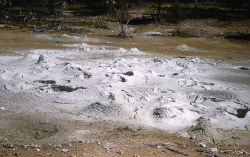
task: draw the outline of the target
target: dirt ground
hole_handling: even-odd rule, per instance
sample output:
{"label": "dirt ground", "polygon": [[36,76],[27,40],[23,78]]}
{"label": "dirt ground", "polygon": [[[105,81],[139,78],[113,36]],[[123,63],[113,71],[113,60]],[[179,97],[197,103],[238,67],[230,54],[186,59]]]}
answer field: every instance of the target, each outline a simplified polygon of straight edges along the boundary
{"label": "dirt ground", "polygon": [[241,145],[219,144],[215,145],[210,143],[206,145],[206,149],[202,150],[198,151],[198,145],[199,141],[182,137],[176,134],[172,134],[157,130],[134,127],[129,127],[116,125],[105,122],[88,123],[79,121],[59,121],[66,127],[76,130],[75,134],[71,132],[72,136],[76,135],[78,131],[89,130],[89,132],[81,136],[81,140],[77,140],[61,144],[57,144],[53,142],[48,144],[40,145],[33,144],[29,145],[2,144],[8,142],[3,140],[0,151],[0,156],[3,157],[17,156],[28,157],[38,156],[67,157],[91,157],[100,156],[107,157],[111,156],[132,157],[136,156],[148,157],[153,156],[160,157],[164,156],[168,157],[191,156],[193,157],[214,155],[206,151],[207,148],[217,147],[219,151],[218,156],[225,156],[227,157],[240,155],[243,156],[248,156],[243,151],[249,151],[250,149],[249,145]]}

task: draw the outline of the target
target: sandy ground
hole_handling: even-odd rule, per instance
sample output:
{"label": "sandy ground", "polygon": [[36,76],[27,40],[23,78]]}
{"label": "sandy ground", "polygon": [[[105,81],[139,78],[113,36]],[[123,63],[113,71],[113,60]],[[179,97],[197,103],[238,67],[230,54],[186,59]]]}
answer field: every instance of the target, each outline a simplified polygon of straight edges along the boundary
{"label": "sandy ground", "polygon": [[[185,138],[175,134],[171,134],[157,129],[140,126],[125,126],[113,121],[105,121],[98,119],[94,121],[88,120],[68,120],[64,115],[71,114],[64,110],[58,111],[51,108],[50,104],[46,102],[50,100],[38,99],[34,93],[14,93],[5,90],[2,84],[0,97],[2,106],[8,104],[10,108],[2,109],[0,114],[1,120],[0,135],[1,145],[0,156],[73,156],[132,156],[138,155],[142,157],[147,156],[205,156],[209,155],[209,148],[215,147],[219,149],[219,156],[230,156],[243,155],[248,156],[243,152],[250,152],[249,140],[244,143],[220,143],[214,144],[210,143],[206,143],[206,147],[201,152],[197,151],[199,140]],[[96,36],[92,34],[88,34],[91,40],[86,41],[87,43],[97,45],[101,44],[119,47],[129,48],[136,47],[140,50],[157,54],[171,56],[194,56],[225,59],[242,59],[247,66],[250,57],[249,48],[249,43],[242,43],[220,39],[214,39],[192,38],[184,39],[176,37],[165,38],[163,37],[145,37],[142,32],[153,29],[145,28],[139,32],[137,37],[124,40],[111,37],[106,33],[102,36]],[[68,36],[56,36],[48,41],[47,36],[37,36],[31,33],[17,32],[0,32],[1,37],[0,42],[1,49],[0,51],[1,55],[23,55],[20,51],[32,49],[66,49],[63,45],[67,44],[80,43],[84,40],[85,34],[71,41]],[[223,81],[230,82],[234,82],[248,88],[250,83],[247,71],[245,77],[218,77]],[[239,131],[242,137],[250,138],[249,131],[243,132],[237,130],[233,133]],[[41,103],[51,111],[45,113],[42,108],[38,108]],[[182,45],[179,50],[175,48],[183,44],[188,45],[188,52]],[[239,75],[243,76],[245,72],[240,72]]]}

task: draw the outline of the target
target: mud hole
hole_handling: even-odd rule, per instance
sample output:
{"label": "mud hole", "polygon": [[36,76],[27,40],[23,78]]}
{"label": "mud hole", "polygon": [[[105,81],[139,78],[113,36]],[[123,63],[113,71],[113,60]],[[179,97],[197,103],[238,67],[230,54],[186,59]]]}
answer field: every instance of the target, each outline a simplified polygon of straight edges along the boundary
{"label": "mud hole", "polygon": [[74,87],[63,85],[52,85],[51,87],[53,91],[58,92],[71,92],[75,91],[79,89],[87,89],[84,87]]}
{"label": "mud hole", "polygon": [[245,118],[246,114],[250,111],[250,109],[237,109],[236,111],[237,113],[236,114],[234,113],[227,112],[230,114],[235,116],[239,118]]}

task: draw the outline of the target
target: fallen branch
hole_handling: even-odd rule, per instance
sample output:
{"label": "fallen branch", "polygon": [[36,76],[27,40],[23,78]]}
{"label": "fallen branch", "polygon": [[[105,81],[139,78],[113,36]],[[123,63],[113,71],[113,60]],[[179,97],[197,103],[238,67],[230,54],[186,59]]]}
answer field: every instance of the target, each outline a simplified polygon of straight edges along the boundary
{"label": "fallen branch", "polygon": [[185,153],[178,150],[174,149],[170,147],[165,147],[165,149],[178,154],[185,156],[189,156],[189,155]]}

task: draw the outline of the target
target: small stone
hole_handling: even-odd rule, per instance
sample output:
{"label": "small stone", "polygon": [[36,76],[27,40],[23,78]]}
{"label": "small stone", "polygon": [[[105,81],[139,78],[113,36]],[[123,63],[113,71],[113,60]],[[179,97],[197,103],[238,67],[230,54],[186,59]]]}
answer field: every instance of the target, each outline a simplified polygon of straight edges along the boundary
{"label": "small stone", "polygon": [[218,153],[218,149],[216,148],[208,148],[207,151],[209,154],[217,154]]}
{"label": "small stone", "polygon": [[0,110],[5,111],[7,109],[4,107],[0,107]]}
{"label": "small stone", "polygon": [[127,79],[124,77],[120,76],[120,81],[123,82],[127,82]]}
{"label": "small stone", "polygon": [[84,72],[84,78],[91,78],[92,76],[92,74],[88,72]]}
{"label": "small stone", "polygon": [[186,149],[188,148],[188,145],[186,144],[181,144],[181,146],[180,144],[181,148]]}
{"label": "small stone", "polygon": [[40,152],[39,151],[42,149],[37,148],[36,147],[36,151]]}
{"label": "small stone", "polygon": [[118,154],[123,154],[125,153],[121,150],[117,151]]}
{"label": "small stone", "polygon": [[129,71],[125,73],[124,74],[124,75],[131,76],[135,75],[134,74],[133,71]]}
{"label": "small stone", "polygon": [[83,143],[83,140],[79,140],[78,143],[81,144]]}
{"label": "small stone", "polygon": [[26,149],[31,146],[29,145],[22,145],[24,149]]}
{"label": "small stone", "polygon": [[109,97],[108,98],[112,100],[116,100],[115,96],[116,95],[110,92],[109,95]]}
{"label": "small stone", "polygon": [[201,143],[198,144],[198,146],[202,148],[206,148],[206,145],[205,144],[201,142]]}
{"label": "small stone", "polygon": [[62,146],[58,144],[53,146],[56,148],[62,148]]}
{"label": "small stone", "polygon": [[138,155],[133,155],[133,157],[141,157]]}
{"label": "small stone", "polygon": [[61,149],[63,153],[64,152],[65,153],[69,151],[68,149]]}
{"label": "small stone", "polygon": [[70,157],[75,157],[77,156],[72,154],[70,155],[68,156]]}
{"label": "small stone", "polygon": [[44,56],[42,55],[40,55],[38,60],[37,63],[37,64],[44,63]]}
{"label": "small stone", "polygon": [[105,152],[109,152],[112,148],[109,146],[105,146],[104,149],[107,151]]}

